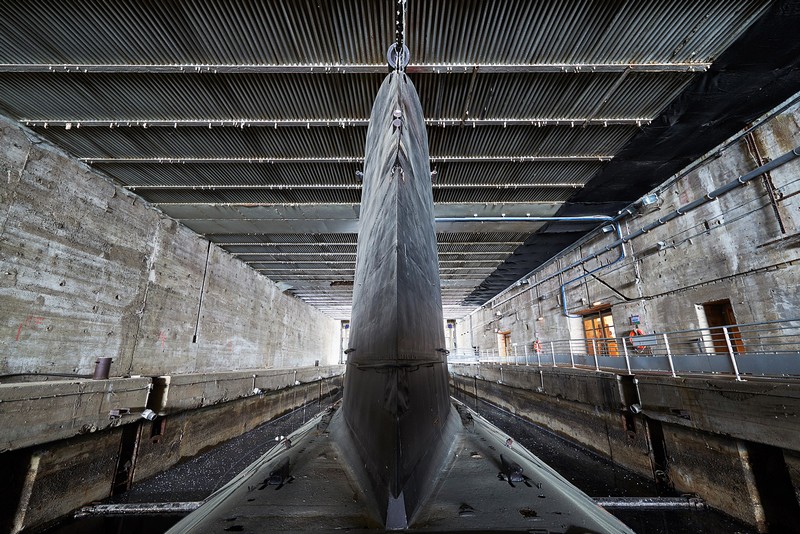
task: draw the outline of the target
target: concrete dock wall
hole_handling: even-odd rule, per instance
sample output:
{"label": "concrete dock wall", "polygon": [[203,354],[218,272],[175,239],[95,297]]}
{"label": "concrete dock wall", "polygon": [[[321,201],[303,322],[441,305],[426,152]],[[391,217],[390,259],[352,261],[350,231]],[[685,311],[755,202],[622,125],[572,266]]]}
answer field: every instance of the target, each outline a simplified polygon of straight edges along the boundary
{"label": "concrete dock wall", "polygon": [[[792,319],[800,316],[800,221],[800,157],[739,187],[624,244],[626,257],[615,262],[620,255],[619,246],[581,264],[581,260],[602,251],[617,239],[616,233],[598,231],[529,275],[523,284],[511,288],[456,324],[458,348],[466,350],[497,351],[499,333],[507,333],[521,356],[524,348],[530,352],[536,336],[542,341],[584,338],[582,319],[566,317],[562,312],[564,305],[569,313],[580,316],[610,308],[617,336],[625,335],[634,327],[630,317],[637,317],[644,332],[667,332],[708,327],[703,304],[728,300],[736,323],[754,323]],[[753,132],[713,151],[710,156],[657,189],[658,201],[645,208],[637,208],[621,221],[623,235],[629,235],[715,189],[800,146],[800,109],[796,104],[757,127]],[[561,286],[565,282],[565,300],[561,296]]]}
{"label": "concrete dock wall", "polygon": [[756,527],[763,532],[787,532],[796,526],[800,511],[797,499],[800,488],[798,457],[800,446],[795,437],[800,433],[800,388],[793,383],[673,378],[666,376],[629,377],[608,373],[529,366],[474,365],[454,364],[451,368],[451,386],[461,394],[482,399],[553,431],[591,450],[612,461],[652,480],[656,489],[697,494],[709,505]]}
{"label": "concrete dock wall", "polygon": [[91,374],[98,357],[113,357],[111,375],[154,375],[259,368],[336,364],[339,357],[339,324],[303,302],[282,293],[274,283],[93,170],[10,121],[0,118],[0,353],[0,373],[66,373]]}
{"label": "concrete dock wall", "polygon": [[[305,368],[296,382],[286,383],[283,372],[261,373],[261,393],[253,394],[251,375],[245,391],[234,386],[210,389],[205,385],[215,382],[238,383],[235,378],[210,375],[207,381],[185,382],[171,385],[179,390],[202,390],[209,394],[189,409],[182,396],[173,391],[171,396],[159,392],[159,386],[152,388],[158,395],[149,401],[161,405],[160,415],[153,421],[140,418],[141,408],[129,417],[110,420],[105,404],[102,412],[88,416],[94,395],[88,391],[74,403],[85,401],[90,408],[83,409],[91,422],[78,429],[69,428],[68,438],[63,431],[49,432],[52,441],[0,453],[0,472],[4,473],[4,483],[0,489],[0,532],[35,532],[82,506],[123,492],[130,487],[210,448],[241,435],[261,424],[310,403],[309,414],[322,409],[341,393],[343,366],[334,368]],[[28,419],[47,420],[48,411],[33,409]],[[0,422],[18,435],[25,433],[25,428],[7,427],[8,419],[0,412]],[[58,420],[50,420],[54,428],[61,426]],[[1,402],[0,406],[14,403]]]}
{"label": "concrete dock wall", "polygon": [[[0,531],[33,531],[79,506],[106,497],[274,417],[341,388],[343,369],[335,367],[340,355],[340,323],[281,291],[276,284],[119,186],[12,121],[0,117],[0,399],[0,470],[7,478],[0,492]],[[98,358],[112,358],[109,380],[89,380]],[[159,414],[153,422],[140,418],[146,406]]]}

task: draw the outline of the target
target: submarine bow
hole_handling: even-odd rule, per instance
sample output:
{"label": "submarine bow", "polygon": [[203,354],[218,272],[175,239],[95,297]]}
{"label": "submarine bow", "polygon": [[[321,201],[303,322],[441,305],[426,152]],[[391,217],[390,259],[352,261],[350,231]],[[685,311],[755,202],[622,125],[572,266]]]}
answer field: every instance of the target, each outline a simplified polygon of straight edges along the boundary
{"label": "submarine bow", "polygon": [[375,99],[367,134],[349,347],[342,413],[388,528],[405,528],[433,481],[451,440],[447,424],[451,409],[449,397],[438,260],[427,134],[419,97],[405,73],[395,70],[386,77]]}

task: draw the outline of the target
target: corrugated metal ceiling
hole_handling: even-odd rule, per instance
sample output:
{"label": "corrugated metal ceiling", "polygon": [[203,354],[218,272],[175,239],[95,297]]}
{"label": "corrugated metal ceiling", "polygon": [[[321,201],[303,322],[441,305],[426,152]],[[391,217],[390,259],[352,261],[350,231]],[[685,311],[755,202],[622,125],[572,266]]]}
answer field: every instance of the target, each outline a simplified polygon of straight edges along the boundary
{"label": "corrugated metal ceiling", "polygon": [[[395,1],[384,0],[220,2],[209,0],[142,3],[136,0],[5,2],[0,20],[0,109],[132,190],[273,279],[291,287],[290,292],[337,318],[349,317],[360,186],[355,177],[362,164],[367,122],[373,98],[386,71],[386,50],[393,41]],[[586,184],[740,35],[770,3],[762,0],[529,2],[525,0],[463,2],[459,0],[407,1],[407,43],[412,53],[408,70],[421,96],[429,133],[437,213],[450,216],[551,215]],[[439,247],[446,317],[460,317],[470,309],[462,300],[541,225],[513,226],[496,223],[481,225],[481,231],[439,231]]]}

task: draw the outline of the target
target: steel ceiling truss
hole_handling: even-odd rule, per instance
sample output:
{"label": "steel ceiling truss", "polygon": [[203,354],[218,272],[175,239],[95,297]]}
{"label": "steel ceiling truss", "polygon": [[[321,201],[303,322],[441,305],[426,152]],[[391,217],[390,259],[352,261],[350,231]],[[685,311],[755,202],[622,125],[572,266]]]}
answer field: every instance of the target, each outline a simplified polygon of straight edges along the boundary
{"label": "steel ceiling truss", "polygon": [[[235,10],[219,10],[211,0],[143,4],[129,1],[51,3],[38,0],[7,4],[0,22],[0,109],[195,230],[252,267],[288,287],[289,292],[339,319],[349,317],[360,192],[359,175],[372,100],[387,69],[385,48],[396,41],[395,1],[350,0],[316,3],[288,1],[244,2]],[[767,8],[767,0],[725,1],[639,0],[535,3],[524,0],[476,3],[457,0],[407,1],[401,34],[412,55],[406,68],[421,96],[428,131],[435,205],[446,217],[552,215],[608,165],[635,135],[647,126]],[[542,225],[483,222],[439,234],[439,257],[446,317],[459,317],[471,309],[458,305]]]}

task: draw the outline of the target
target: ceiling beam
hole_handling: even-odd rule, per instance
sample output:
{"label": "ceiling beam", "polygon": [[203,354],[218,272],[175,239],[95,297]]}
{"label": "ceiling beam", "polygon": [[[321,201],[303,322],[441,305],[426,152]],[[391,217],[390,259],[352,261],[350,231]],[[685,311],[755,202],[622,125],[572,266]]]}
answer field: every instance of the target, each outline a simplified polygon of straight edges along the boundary
{"label": "ceiling beam", "polygon": [[[267,64],[77,64],[71,63],[57,64],[37,63],[29,64],[0,64],[0,73],[42,73],[63,74],[67,73],[142,74],[383,74],[387,73],[387,64],[382,64]],[[655,73],[690,72],[706,72],[710,66],[710,62],[665,62],[661,63],[512,63],[409,64],[404,70],[409,73],[431,73],[436,74],[471,73],[475,71],[481,73],[601,73],[631,71]]]}
{"label": "ceiling beam", "polygon": [[[289,265],[293,266],[306,264],[309,265],[355,265],[355,260],[323,260],[319,261],[309,260],[304,261],[300,260],[291,261],[285,260],[252,260],[243,262],[246,264],[271,265]],[[458,265],[468,263],[483,263],[496,265],[504,260],[502,259],[477,259],[465,258],[467,259],[449,260],[439,259],[439,264],[454,264]],[[305,268],[297,267],[296,270],[304,271],[311,270],[311,268]]]}
{"label": "ceiling beam", "polygon": [[[335,189],[360,190],[362,188],[361,184],[342,184],[323,183],[319,184],[252,184],[230,185],[221,184],[205,185],[132,185],[124,186],[124,189],[132,191],[172,190],[182,191],[184,190],[199,191],[230,190],[302,190]],[[486,189],[581,189],[586,185],[580,182],[556,183],[534,183],[459,183],[455,184],[437,183],[432,184],[432,189],[473,189],[477,188]]]}
{"label": "ceiling beam", "polygon": [[[356,246],[357,242],[353,241],[347,242],[271,242],[267,241],[251,242],[230,242],[212,241],[218,246],[222,247],[233,246],[321,246],[325,247],[332,246]],[[524,239],[512,241],[439,241],[437,245],[518,245],[524,242]],[[307,254],[314,255],[341,254],[333,252],[291,252],[290,254]],[[231,253],[234,255],[265,254],[262,252],[243,252],[241,253]]]}
{"label": "ceiling beam", "polygon": [[[276,129],[280,127],[301,127],[305,128],[318,127],[367,127],[369,122],[369,118],[324,118],[288,119],[246,119],[230,120],[215,118],[170,119],[142,118],[113,120],[89,118],[55,119],[41,118],[20,118],[19,122],[31,128],[49,128],[54,127],[67,129],[90,128],[100,127],[105,128],[138,127],[144,128],[157,127],[177,128],[181,127],[202,128],[224,128],[267,127]],[[478,126],[532,126],[541,127],[564,126],[573,127],[600,126],[604,127],[621,125],[642,127],[649,124],[654,118],[650,117],[500,117],[499,118],[469,119],[453,118],[425,119],[426,125],[431,127]]]}
{"label": "ceiling beam", "polygon": [[[311,257],[322,256],[340,257],[347,256],[356,256],[356,252],[346,252],[342,253],[332,252],[303,253],[293,252],[256,252],[238,253],[228,252],[233,256],[237,257],[248,256],[313,256]],[[467,250],[455,252],[439,252],[439,256],[470,255],[495,255],[505,257],[514,250],[510,249],[506,251],[497,251],[491,252],[479,251],[475,252]],[[484,243],[477,242],[475,243],[465,243],[464,246],[472,246],[483,245]],[[265,263],[260,261],[253,260],[251,261],[245,261],[245,263]],[[305,263],[327,263],[323,260],[317,262],[313,261]],[[299,263],[296,260],[287,263]],[[466,261],[482,261],[480,260],[463,260]],[[515,247],[520,243],[514,243]],[[303,263],[303,259],[298,261]],[[449,260],[453,262],[459,260]]]}
{"label": "ceiling beam", "polygon": [[[364,157],[360,156],[346,157],[265,157],[209,157],[204,158],[182,157],[160,157],[134,158],[118,157],[114,158],[102,157],[80,157],[80,161],[90,164],[234,164],[238,163],[257,164],[310,163],[329,163],[338,164],[363,163]],[[482,162],[536,162],[609,161],[613,160],[613,155],[581,154],[577,155],[532,155],[510,156],[430,156],[431,163],[459,162],[471,163]],[[247,186],[225,186],[229,187],[249,187]]]}

